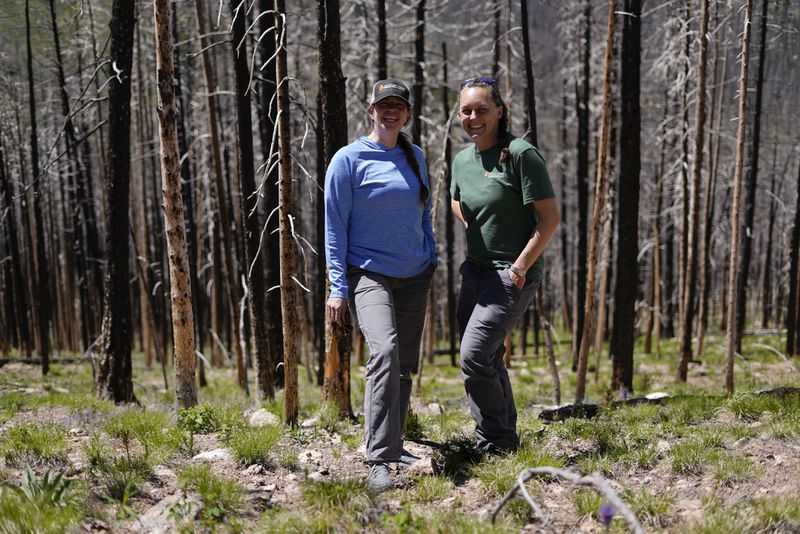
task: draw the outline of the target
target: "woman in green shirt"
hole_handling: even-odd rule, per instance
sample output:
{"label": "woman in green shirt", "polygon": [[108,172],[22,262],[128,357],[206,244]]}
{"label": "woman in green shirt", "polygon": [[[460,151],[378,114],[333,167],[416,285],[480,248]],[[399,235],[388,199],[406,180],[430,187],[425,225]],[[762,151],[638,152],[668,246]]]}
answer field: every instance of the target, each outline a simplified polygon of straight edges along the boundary
{"label": "woman in green shirt", "polygon": [[502,100],[496,80],[489,78],[469,78],[461,86],[458,112],[462,127],[474,144],[461,151],[452,164],[451,207],[456,217],[464,224],[467,244],[467,258],[460,268],[462,278],[457,310],[457,317],[461,333],[461,367],[471,411],[475,421],[479,447],[488,454],[515,450],[518,446],[516,427],[516,410],[508,374],[503,364],[504,339],[528,307],[543,276],[542,253],[559,224],[559,214],[544,160],[533,145],[508,133],[508,109]]}

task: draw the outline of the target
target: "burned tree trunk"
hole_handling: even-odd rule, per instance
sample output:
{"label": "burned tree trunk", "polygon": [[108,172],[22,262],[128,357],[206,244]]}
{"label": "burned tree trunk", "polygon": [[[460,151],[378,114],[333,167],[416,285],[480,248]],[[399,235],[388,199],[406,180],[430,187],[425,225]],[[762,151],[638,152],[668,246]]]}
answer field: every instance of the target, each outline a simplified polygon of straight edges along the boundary
{"label": "burned tree trunk", "polygon": [[104,296],[104,312],[99,367],[96,377],[96,388],[101,397],[119,403],[137,402],[133,391],[131,361],[132,327],[129,279],[129,201],[130,161],[130,124],[131,77],[133,42],[133,32],[135,23],[133,3],[123,0],[114,0],[110,22],[111,32],[110,59],[120,72],[109,82],[109,117],[108,170],[106,221],[106,240],[107,262]]}
{"label": "burned tree trunk", "polygon": [[[347,144],[347,124],[345,80],[341,67],[340,52],[340,21],[338,0],[317,0],[317,30],[318,72],[320,80],[320,99],[324,153],[324,161],[326,169],[336,151]],[[331,401],[338,407],[340,417],[352,417],[352,409],[350,397],[350,361],[352,342],[352,329],[348,312],[341,326],[325,317],[325,346],[326,352],[322,390],[323,399]],[[324,204],[323,191],[318,191],[317,203]]]}
{"label": "burned tree trunk", "polygon": [[624,388],[629,392],[633,392],[633,352],[636,333],[635,326],[635,305],[638,292],[639,277],[637,260],[638,256],[638,237],[640,162],[640,67],[641,45],[641,0],[625,0],[626,15],[623,19],[621,61],[621,85],[620,168],[618,188],[619,200],[616,280],[614,294],[613,329],[609,348],[613,363],[612,388],[618,391]]}
{"label": "burned tree trunk", "polygon": [[235,0],[230,0],[230,7],[233,20],[232,44],[233,48],[236,94],[238,163],[237,167],[241,192],[241,203],[245,227],[246,253],[246,272],[249,289],[247,298],[251,333],[255,350],[257,393],[260,399],[274,398],[274,381],[270,357],[268,331],[266,292],[266,284],[264,274],[264,254],[260,251],[262,224],[257,207],[258,199],[255,182],[255,177],[251,115],[250,76],[248,67],[246,33],[246,14],[242,4]]}

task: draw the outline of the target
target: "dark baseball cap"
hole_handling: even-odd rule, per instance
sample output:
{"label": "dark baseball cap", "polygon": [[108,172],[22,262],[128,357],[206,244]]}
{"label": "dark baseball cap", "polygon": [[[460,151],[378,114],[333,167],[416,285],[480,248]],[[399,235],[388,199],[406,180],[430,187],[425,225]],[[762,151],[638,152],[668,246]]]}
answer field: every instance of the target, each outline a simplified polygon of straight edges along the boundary
{"label": "dark baseball cap", "polygon": [[370,105],[373,105],[381,100],[390,97],[396,97],[401,99],[410,105],[410,89],[405,83],[397,79],[388,78],[390,79],[381,80],[375,83],[372,90],[370,101]]}

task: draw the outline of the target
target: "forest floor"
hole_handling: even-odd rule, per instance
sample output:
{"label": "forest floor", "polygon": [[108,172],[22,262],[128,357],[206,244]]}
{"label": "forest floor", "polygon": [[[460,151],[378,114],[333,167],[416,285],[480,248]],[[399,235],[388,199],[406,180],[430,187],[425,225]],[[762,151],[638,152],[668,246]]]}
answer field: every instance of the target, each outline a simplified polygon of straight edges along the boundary
{"label": "forest floor", "polygon": [[[660,357],[642,354],[637,346],[634,386],[636,397],[660,392],[670,396],[657,403],[610,406],[610,361],[601,357],[597,381],[591,365],[586,402],[601,404],[597,417],[545,423],[537,415],[552,406],[552,383],[544,357],[514,357],[510,370],[519,412],[520,451],[504,456],[483,458],[473,452],[472,424],[458,370],[450,365],[450,356],[438,356],[434,364],[425,363],[420,387],[415,386],[407,432],[406,448],[423,458],[411,467],[393,469],[396,488],[376,496],[367,491],[361,423],[337,420],[335,408],[320,401],[320,389],[306,381],[307,373],[301,369],[300,426],[291,428],[281,424],[282,392],[272,401],[258,403],[235,386],[233,368],[209,371],[209,385],[199,391],[200,406],[175,417],[172,392],[165,391],[160,368],[146,369],[141,354],[134,354],[134,387],[142,407],[117,407],[93,397],[90,363],[54,364],[46,379],[35,366],[11,362],[0,370],[0,532],[228,532],[418,532],[459,533],[524,532],[627,532],[626,522],[617,514],[608,529],[599,523],[598,512],[604,498],[594,491],[548,477],[533,478],[525,485],[552,525],[550,530],[519,495],[503,507],[493,524],[490,516],[525,467],[553,466],[602,475],[649,532],[702,533],[753,532],[800,532],[800,395],[757,394],[763,390],[800,385],[800,361],[789,362],[781,355],[781,335],[746,336],[741,358],[736,360],[736,395],[724,397],[724,338],[711,336],[702,362],[691,363],[688,383],[675,383],[675,341],[663,341]],[[563,402],[574,398],[575,380],[565,343],[559,355]],[[362,413],[364,367],[353,365],[352,398],[355,414]]]}

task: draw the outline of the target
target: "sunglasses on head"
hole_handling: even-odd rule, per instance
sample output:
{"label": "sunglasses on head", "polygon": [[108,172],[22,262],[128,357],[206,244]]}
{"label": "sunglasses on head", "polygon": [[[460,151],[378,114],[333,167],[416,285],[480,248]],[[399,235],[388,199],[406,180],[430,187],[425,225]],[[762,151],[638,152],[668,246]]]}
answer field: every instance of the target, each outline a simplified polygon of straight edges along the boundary
{"label": "sunglasses on head", "polygon": [[471,85],[477,83],[484,83],[489,85],[493,85],[497,84],[497,80],[493,78],[489,77],[473,77],[464,80],[461,84],[462,88],[468,85]]}

